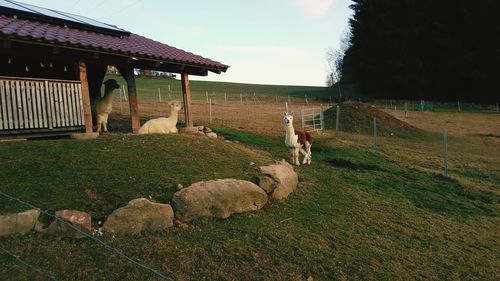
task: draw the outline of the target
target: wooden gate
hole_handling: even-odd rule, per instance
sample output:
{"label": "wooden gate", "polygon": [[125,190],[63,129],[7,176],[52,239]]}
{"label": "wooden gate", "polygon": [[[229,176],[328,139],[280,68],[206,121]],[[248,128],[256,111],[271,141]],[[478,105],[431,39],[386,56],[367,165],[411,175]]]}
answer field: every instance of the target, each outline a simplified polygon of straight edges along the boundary
{"label": "wooden gate", "polygon": [[79,81],[54,80],[46,80],[26,78],[0,77],[0,134],[32,133],[39,132],[62,131],[68,130],[69,131],[79,130],[83,128],[85,123],[84,119],[81,89],[81,85]]}

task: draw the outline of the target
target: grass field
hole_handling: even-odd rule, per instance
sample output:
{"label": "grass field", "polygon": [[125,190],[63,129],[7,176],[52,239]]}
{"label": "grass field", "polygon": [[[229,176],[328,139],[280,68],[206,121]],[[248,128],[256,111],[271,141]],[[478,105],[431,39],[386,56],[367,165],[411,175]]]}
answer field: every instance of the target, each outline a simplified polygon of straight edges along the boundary
{"label": "grass field", "polygon": [[[317,280],[499,280],[500,250],[500,141],[500,114],[484,113],[452,114],[448,112],[415,112],[406,119],[397,112],[386,111],[415,127],[402,136],[382,133],[375,144],[369,132],[370,124],[352,110],[342,122],[347,128],[361,122],[362,130],[355,132],[334,132],[329,122],[326,133],[314,134],[313,165],[296,167],[301,182],[298,190],[284,202],[269,204],[258,212],[236,215],[228,219],[198,219],[183,227],[174,227],[164,232],[125,237],[106,235],[101,237],[128,255],[178,280],[306,280],[310,277]],[[239,144],[186,135],[142,136],[114,133],[92,141],[58,140],[29,141],[24,143],[0,143],[0,189],[49,211],[65,208],[81,209],[92,213],[95,227],[114,209],[137,197],[145,197],[168,203],[179,182],[185,186],[200,180],[231,177],[255,181],[257,167],[289,156],[277,127],[261,128],[264,122],[281,122],[282,105],[259,105],[245,106],[250,113],[238,119],[235,112],[224,114],[214,130],[228,140],[239,140]],[[0,237],[0,244],[24,260],[61,280],[155,280],[152,276],[119,259],[91,241],[57,238],[34,233],[27,236]],[[47,280],[0,253],[0,280]],[[442,137],[440,133],[442,125],[450,125],[450,178],[442,177]],[[10,201],[0,199],[0,212],[20,211],[20,206]],[[380,124],[394,131],[392,118]],[[251,117],[261,111],[271,111],[260,118]]]}
{"label": "grass field", "polygon": [[[274,100],[276,96],[282,98],[290,96],[290,98],[305,98],[306,94],[310,98],[314,97],[318,99],[322,98],[327,99],[330,95],[334,95],[335,91],[330,88],[324,87],[302,86],[270,85],[219,82],[197,81],[190,81],[192,98],[194,102],[206,100],[206,94],[208,93],[210,97],[214,97],[221,102],[224,98],[224,93],[233,102],[240,102],[240,93],[243,97],[244,101],[253,101],[255,95],[259,99]],[[180,99],[182,93],[180,80],[155,77],[138,77],[136,80],[136,85],[140,99],[158,99],[158,90],[159,88],[163,99],[167,99],[171,98]],[[109,75],[105,79],[115,79],[121,85],[127,85],[122,77],[117,75]],[[170,96],[168,91],[170,88]]]}

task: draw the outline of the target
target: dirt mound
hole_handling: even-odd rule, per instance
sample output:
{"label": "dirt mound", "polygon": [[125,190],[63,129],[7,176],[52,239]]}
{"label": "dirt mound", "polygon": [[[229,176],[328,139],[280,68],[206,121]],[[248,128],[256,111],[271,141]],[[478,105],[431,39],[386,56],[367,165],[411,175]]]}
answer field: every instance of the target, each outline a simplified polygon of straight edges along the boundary
{"label": "dirt mound", "polygon": [[[402,121],[385,112],[382,111],[368,104],[357,102],[347,102],[340,105],[340,130],[343,131],[372,135],[374,128],[374,117],[376,118],[377,126],[377,134],[380,136],[394,136],[405,137],[414,136],[423,132],[421,130]],[[333,107],[325,112],[325,125],[327,129],[335,129],[336,109],[337,108]]]}

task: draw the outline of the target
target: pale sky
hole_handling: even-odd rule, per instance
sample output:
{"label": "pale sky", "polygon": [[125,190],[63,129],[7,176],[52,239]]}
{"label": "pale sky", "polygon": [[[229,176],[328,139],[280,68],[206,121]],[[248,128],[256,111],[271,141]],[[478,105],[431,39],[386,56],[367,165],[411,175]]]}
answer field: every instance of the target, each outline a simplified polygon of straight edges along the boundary
{"label": "pale sky", "polygon": [[219,75],[211,73],[206,78],[191,76],[191,80],[206,80],[263,84],[324,86],[327,72],[325,54],[326,48],[337,48],[348,25],[348,18],[353,14],[349,7],[351,0],[186,0],[182,1],[138,0],[20,0],[26,3],[85,16],[103,22],[114,25],[126,30],[232,66],[226,72]]}

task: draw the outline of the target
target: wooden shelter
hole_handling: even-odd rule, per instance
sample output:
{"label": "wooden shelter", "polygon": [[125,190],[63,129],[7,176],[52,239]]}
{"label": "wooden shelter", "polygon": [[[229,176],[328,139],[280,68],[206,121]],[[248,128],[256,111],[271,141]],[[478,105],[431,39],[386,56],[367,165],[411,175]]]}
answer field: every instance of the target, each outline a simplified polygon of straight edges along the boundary
{"label": "wooden shelter", "polygon": [[127,83],[132,129],[135,134],[140,129],[140,122],[134,72],[134,68],[180,73],[183,92],[186,126],[193,127],[189,81],[189,75],[206,76],[209,71],[219,74],[226,71],[229,66],[167,45],[85,17],[8,0],[0,0],[0,136],[55,134],[66,134],[70,132],[92,132],[92,119],[90,99],[100,96],[100,91],[108,65],[115,66]]}

